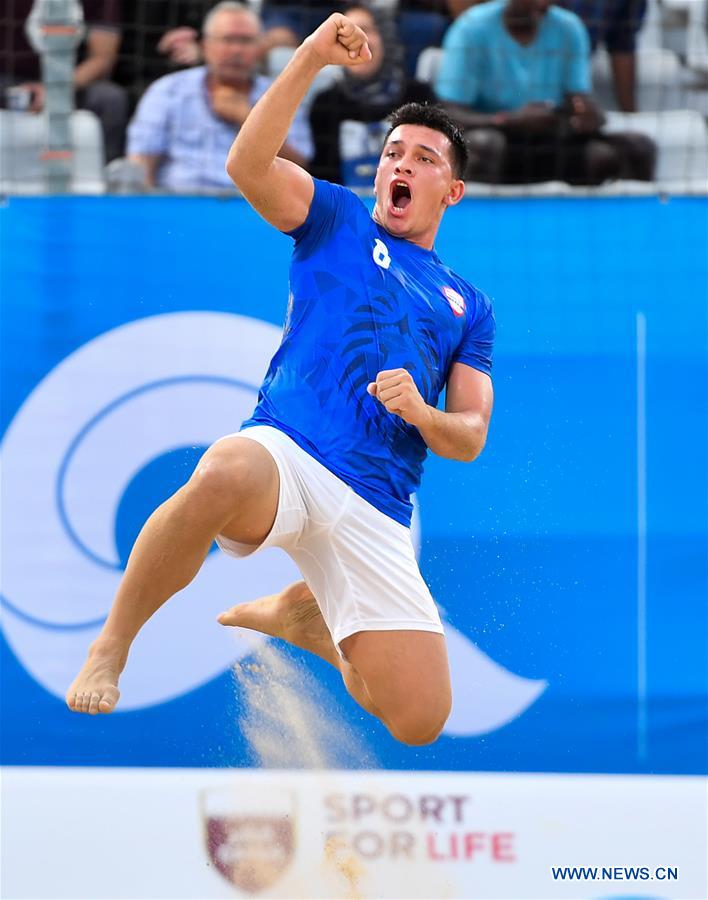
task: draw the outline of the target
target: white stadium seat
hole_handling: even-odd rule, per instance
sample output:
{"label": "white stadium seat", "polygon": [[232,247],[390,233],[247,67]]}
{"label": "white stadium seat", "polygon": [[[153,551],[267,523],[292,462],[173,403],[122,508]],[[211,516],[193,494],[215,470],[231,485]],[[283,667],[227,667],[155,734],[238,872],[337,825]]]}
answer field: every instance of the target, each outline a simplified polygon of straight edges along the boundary
{"label": "white stadium seat", "polygon": [[[46,191],[45,168],[40,155],[46,148],[47,121],[45,114],[0,110],[0,191],[9,194],[40,194]],[[71,192],[81,194],[99,194],[105,192],[103,139],[99,120],[91,111],[77,110],[71,114],[70,126],[72,143],[74,150],[72,162]]]}
{"label": "white stadium seat", "polygon": [[648,0],[647,10],[642,28],[638,36],[638,45],[642,50],[661,48],[673,50],[685,61],[689,68],[703,75],[708,74],[708,0]]}
{"label": "white stadium seat", "polygon": [[[686,88],[691,76],[681,64],[679,57],[672,51],[661,48],[645,48],[640,46],[637,51],[637,106],[640,111],[648,111],[678,109],[686,106]],[[612,74],[609,56],[604,49],[599,49],[594,55],[592,61],[592,78],[593,90],[603,109],[617,109],[612,83]]]}
{"label": "white stadium seat", "polygon": [[379,14],[386,15],[391,17],[395,16],[398,10],[399,0],[372,0],[371,5]]}
{"label": "white stadium seat", "polygon": [[684,182],[708,188],[708,125],[702,115],[694,110],[670,110],[658,112],[642,112],[634,113],[608,112],[604,131],[609,133],[623,131],[637,131],[648,135],[657,143],[658,155],[655,181],[660,184]]}
{"label": "white stadium seat", "polygon": [[688,22],[686,42],[686,54],[688,67],[704,76],[708,75],[708,0],[690,0],[691,4],[688,14]]}
{"label": "white stadium seat", "polygon": [[426,47],[420,54],[417,61],[415,76],[417,80],[426,82],[434,86],[438,73],[442,60],[443,50],[439,47]]}

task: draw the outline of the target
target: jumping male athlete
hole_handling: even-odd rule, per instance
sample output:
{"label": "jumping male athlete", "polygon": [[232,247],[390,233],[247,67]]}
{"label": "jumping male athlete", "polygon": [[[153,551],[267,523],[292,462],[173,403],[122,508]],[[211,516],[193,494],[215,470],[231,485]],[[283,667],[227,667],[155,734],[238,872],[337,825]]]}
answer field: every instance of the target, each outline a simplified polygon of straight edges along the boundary
{"label": "jumping male athlete", "polygon": [[[215,539],[225,552],[243,557],[265,546],[282,546],[294,560],[305,578],[277,595],[238,605],[221,615],[218,621],[280,637],[325,659],[340,671],[349,692],[363,708],[378,717],[398,740],[414,746],[432,742],[442,730],[452,705],[445,640],[439,614],[419,571],[410,537],[411,494],[417,487],[427,449],[448,459],[473,460],[484,447],[492,408],[491,361],[494,325],[489,299],[442,264],[432,247],[444,211],[462,199],[466,149],[460,132],[440,109],[412,104],[395,112],[376,175],[374,215],[347,189],[314,179],[298,165],[278,157],[296,110],[318,72],[327,64],[357,66],[371,58],[365,34],[342,14],[333,14],[297,49],[290,63],[249,114],[230,151],[226,169],[249,203],[268,222],[294,239],[289,305],[282,343],[272,360],[253,415],[238,434],[219,439],[206,453],[187,484],[152,514],[137,539],[107,621],[66,697],[71,710],[111,713],[119,697],[118,680],[137,632],[156,610],[195,577]],[[445,412],[437,409],[438,396],[446,386]]]}

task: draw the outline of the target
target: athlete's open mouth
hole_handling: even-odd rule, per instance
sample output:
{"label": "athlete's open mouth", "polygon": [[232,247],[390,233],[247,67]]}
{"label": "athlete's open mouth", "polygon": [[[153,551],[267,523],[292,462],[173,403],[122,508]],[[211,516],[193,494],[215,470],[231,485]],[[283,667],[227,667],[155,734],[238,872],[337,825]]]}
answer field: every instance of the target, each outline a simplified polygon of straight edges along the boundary
{"label": "athlete's open mouth", "polygon": [[392,183],[391,192],[391,199],[393,207],[396,212],[403,212],[412,200],[410,187],[406,182],[400,181],[396,181]]}

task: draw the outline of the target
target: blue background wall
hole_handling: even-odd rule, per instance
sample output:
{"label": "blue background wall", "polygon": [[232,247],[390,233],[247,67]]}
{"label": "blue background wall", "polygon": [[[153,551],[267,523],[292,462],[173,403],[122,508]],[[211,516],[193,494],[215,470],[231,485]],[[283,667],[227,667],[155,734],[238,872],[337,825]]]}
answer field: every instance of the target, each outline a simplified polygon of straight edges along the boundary
{"label": "blue background wall", "polygon": [[[493,297],[498,325],[495,371],[496,405],[488,449],[472,467],[430,457],[419,499],[423,539],[420,566],[451,621],[493,659],[521,676],[548,680],[550,686],[526,712],[501,729],[479,738],[443,738],[430,748],[402,748],[348,703],[333,671],[299,655],[340,701],[352,728],[362,731],[382,766],[399,768],[537,771],[699,773],[706,768],[708,653],[706,598],[707,447],[706,290],[708,283],[707,204],[702,198],[469,200],[447,215],[436,247],[443,260]],[[2,431],[40,380],[70,353],[102,333],[134,319],[182,309],[235,312],[280,325],[285,312],[290,241],[268,227],[240,200],[181,198],[12,198],[0,211],[2,235]],[[27,674],[7,644],[3,643],[2,763],[9,764],[161,765],[250,765],[250,750],[234,723],[240,698],[229,674],[166,704],[98,719],[73,716]],[[637,608],[637,313],[645,316],[647,341],[647,732],[639,735]],[[115,533],[122,560],[150,509],[187,477],[194,454],[148,472],[122,506]]]}

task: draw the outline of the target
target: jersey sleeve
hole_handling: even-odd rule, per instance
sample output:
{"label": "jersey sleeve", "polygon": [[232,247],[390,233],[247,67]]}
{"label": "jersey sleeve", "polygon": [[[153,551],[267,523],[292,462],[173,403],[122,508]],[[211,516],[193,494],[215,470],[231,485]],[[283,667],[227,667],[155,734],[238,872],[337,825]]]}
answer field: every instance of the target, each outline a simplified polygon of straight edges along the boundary
{"label": "jersey sleeve", "polygon": [[565,61],[564,82],[563,89],[565,94],[586,93],[591,93],[590,62],[590,44],[587,30],[580,19],[572,13],[567,12],[568,30],[568,50]]}
{"label": "jersey sleeve", "polygon": [[444,39],[441,65],[435,84],[435,91],[440,100],[474,107],[478,101],[480,90],[479,63],[482,49],[479,45],[474,19],[467,14],[462,14],[448,29]]}
{"label": "jersey sleeve", "polygon": [[353,192],[342,186],[314,178],[314,193],[307,217],[303,224],[288,233],[295,241],[295,250],[299,256],[306,256],[313,252],[320,244],[324,243],[343,222],[351,220],[359,208],[364,209],[363,205]]}
{"label": "jersey sleeve", "polygon": [[491,302],[483,293],[477,291],[476,295],[475,314],[471,319],[460,344],[451,362],[460,362],[491,376],[493,347],[496,331],[496,327]]}

